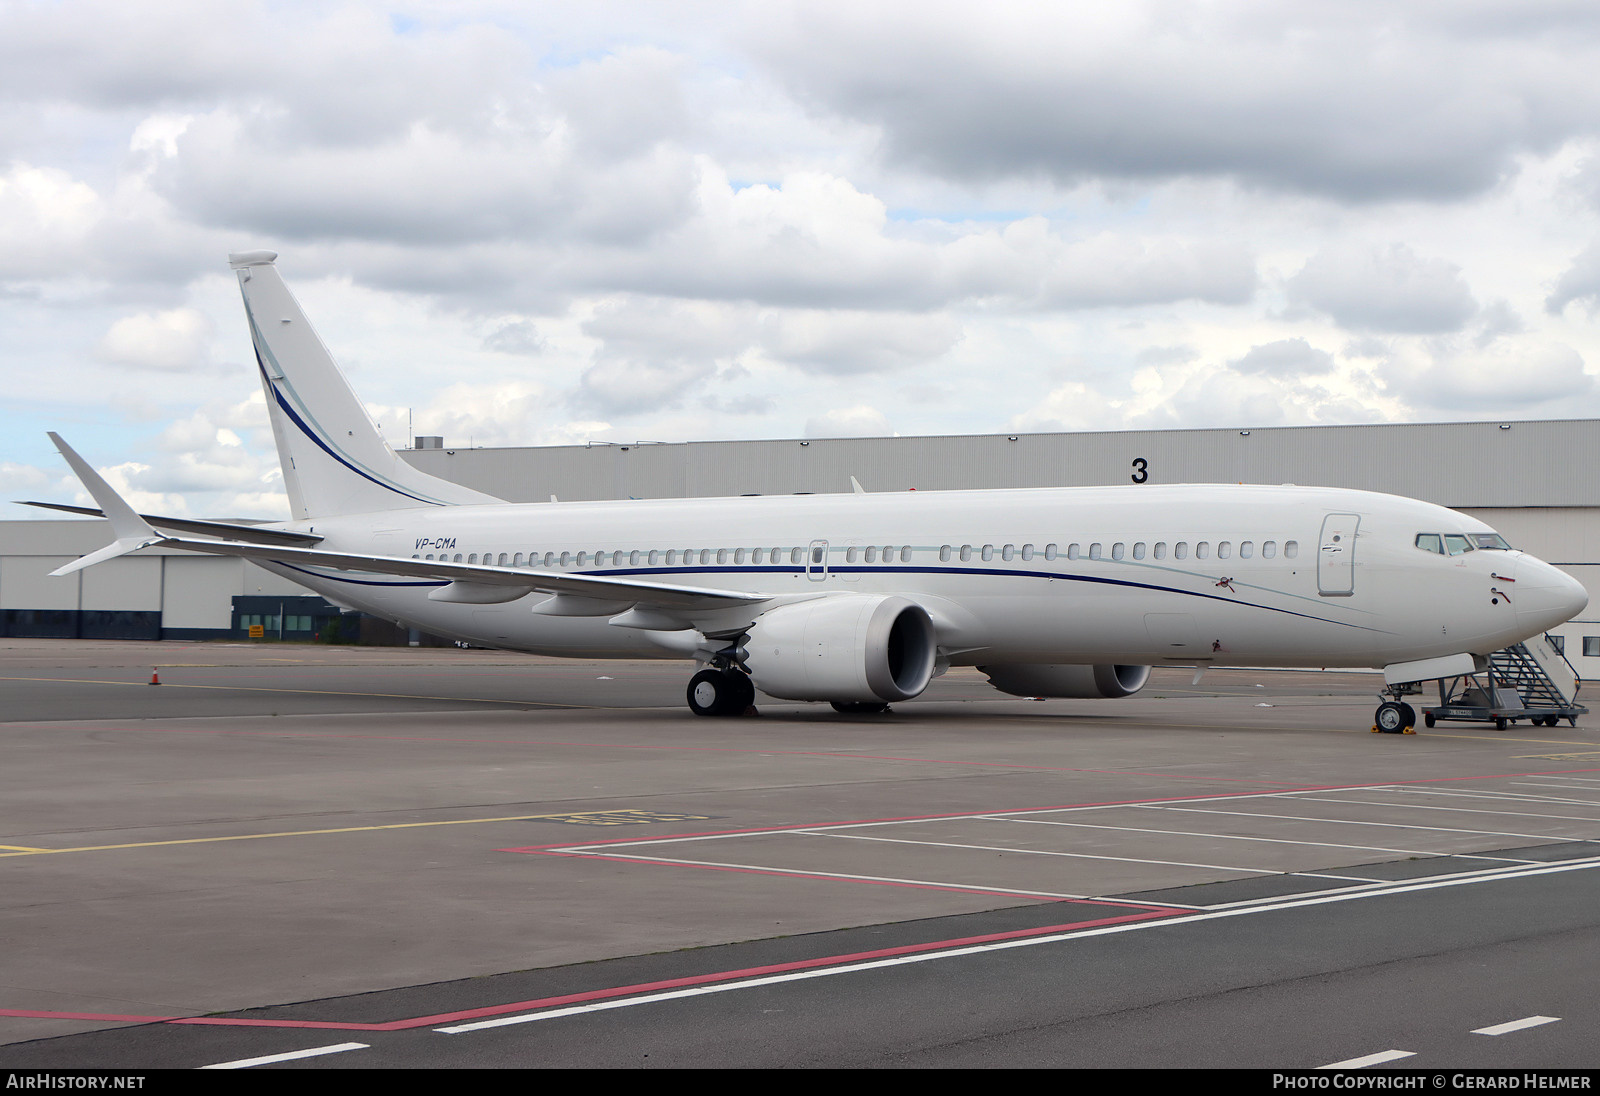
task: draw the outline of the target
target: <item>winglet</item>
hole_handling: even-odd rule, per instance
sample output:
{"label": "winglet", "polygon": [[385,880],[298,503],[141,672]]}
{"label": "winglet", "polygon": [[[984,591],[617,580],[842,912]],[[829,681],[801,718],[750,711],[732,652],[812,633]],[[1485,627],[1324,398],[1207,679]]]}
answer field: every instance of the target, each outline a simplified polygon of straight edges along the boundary
{"label": "winglet", "polygon": [[138,515],[93,468],[56,433],[49,432],[49,437],[111,523],[116,540],[110,545],[51,572],[52,577],[62,576],[159,542],[165,539]]}
{"label": "winglet", "polygon": [[853,492],[854,494],[866,494],[866,491],[854,475],[849,476]]}

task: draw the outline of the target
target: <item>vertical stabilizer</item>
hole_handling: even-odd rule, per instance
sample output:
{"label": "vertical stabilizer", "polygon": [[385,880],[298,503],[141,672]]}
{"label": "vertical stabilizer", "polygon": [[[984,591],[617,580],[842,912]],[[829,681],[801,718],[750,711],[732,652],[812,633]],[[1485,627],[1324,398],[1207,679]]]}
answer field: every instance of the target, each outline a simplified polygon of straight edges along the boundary
{"label": "vertical stabilizer", "polygon": [[291,508],[296,519],[350,513],[501,501],[490,496],[416,470],[395,453],[350,387],[275,268],[276,253],[259,251],[230,255],[230,264],[237,272]]}

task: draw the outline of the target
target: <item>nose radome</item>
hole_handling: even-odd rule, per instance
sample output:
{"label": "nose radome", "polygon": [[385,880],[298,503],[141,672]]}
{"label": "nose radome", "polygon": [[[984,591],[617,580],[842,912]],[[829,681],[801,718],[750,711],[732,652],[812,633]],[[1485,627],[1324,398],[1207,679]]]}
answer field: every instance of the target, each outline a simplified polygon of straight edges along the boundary
{"label": "nose radome", "polygon": [[1519,623],[1541,630],[1552,628],[1573,618],[1589,604],[1589,597],[1586,588],[1573,577],[1553,566],[1535,558],[1525,556],[1519,562],[1515,571],[1514,602]]}

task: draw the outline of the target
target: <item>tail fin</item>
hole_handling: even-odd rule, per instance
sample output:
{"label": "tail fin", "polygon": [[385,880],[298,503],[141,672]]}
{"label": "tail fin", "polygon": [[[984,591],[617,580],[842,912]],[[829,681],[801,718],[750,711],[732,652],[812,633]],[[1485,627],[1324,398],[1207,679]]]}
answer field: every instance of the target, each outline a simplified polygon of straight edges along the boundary
{"label": "tail fin", "polygon": [[397,456],[348,384],[273,265],[277,256],[271,251],[230,254],[230,265],[237,271],[291,507],[296,519],[349,513],[502,501],[490,496],[416,470]]}

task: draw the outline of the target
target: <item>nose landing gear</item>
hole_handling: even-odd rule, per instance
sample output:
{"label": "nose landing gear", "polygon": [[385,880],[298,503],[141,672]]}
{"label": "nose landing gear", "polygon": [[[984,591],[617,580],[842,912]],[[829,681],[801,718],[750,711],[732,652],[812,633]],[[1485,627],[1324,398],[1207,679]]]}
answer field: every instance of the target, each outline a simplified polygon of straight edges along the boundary
{"label": "nose landing gear", "polygon": [[1415,733],[1416,715],[1414,708],[1407,703],[1391,700],[1380,704],[1375,713],[1373,732],[1398,734],[1405,733]]}

